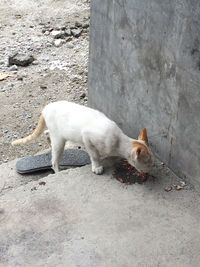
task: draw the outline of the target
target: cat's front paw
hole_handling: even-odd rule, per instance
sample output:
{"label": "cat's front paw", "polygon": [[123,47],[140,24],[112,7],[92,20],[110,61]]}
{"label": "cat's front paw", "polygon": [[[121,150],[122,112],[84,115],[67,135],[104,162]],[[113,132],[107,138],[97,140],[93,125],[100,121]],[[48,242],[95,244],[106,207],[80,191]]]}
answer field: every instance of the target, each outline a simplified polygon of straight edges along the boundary
{"label": "cat's front paw", "polygon": [[92,172],[98,175],[102,174],[104,169],[103,170],[103,166],[98,166],[100,167],[92,167]]}

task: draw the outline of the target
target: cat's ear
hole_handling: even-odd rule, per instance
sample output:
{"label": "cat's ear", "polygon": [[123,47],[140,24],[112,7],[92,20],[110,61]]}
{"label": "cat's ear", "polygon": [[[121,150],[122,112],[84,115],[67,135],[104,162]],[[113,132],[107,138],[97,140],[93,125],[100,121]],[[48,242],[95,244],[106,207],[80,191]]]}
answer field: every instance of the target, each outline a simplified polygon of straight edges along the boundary
{"label": "cat's ear", "polygon": [[145,142],[147,146],[148,145],[149,146],[147,134],[147,130],[145,127],[142,131],[141,129],[139,136],[138,135],[138,140],[141,140]]}
{"label": "cat's ear", "polygon": [[136,156],[139,157],[141,152],[141,147],[138,146],[136,149]]}

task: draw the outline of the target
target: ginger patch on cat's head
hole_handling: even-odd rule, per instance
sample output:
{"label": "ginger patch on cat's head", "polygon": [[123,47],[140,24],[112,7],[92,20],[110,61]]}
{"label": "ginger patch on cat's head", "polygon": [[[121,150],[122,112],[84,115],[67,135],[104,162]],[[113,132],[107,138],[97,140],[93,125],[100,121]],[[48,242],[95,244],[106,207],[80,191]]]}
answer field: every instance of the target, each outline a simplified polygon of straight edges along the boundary
{"label": "ginger patch on cat's head", "polygon": [[150,152],[148,148],[143,144],[137,141],[133,141],[132,144],[133,144],[133,148],[138,159],[141,159],[139,158],[143,159],[149,156]]}
{"label": "ginger patch on cat's head", "polygon": [[[148,137],[147,136],[147,131],[145,127],[140,133],[138,137],[138,140],[133,140],[132,143],[133,148],[132,153],[132,158],[134,165],[138,171],[143,172],[147,172],[151,169],[153,161],[152,159],[152,155],[151,151],[149,147]],[[130,161],[129,163],[131,164]]]}
{"label": "ginger patch on cat's head", "polygon": [[135,164],[133,164],[138,171],[146,173],[149,172],[152,166],[152,154],[149,148],[145,143],[141,143],[141,141],[133,140],[132,144],[133,146],[133,150],[132,155],[134,163]]}

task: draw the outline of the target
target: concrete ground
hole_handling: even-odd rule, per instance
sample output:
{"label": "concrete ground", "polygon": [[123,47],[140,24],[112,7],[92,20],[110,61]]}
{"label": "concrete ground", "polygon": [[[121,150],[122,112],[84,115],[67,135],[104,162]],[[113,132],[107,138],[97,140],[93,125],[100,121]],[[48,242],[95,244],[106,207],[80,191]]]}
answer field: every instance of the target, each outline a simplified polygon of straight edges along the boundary
{"label": "concrete ground", "polygon": [[89,166],[62,171],[57,175],[45,173],[41,175],[22,176],[15,173],[15,161],[0,165],[0,266],[5,267],[28,266],[67,267],[166,267],[198,267],[200,260],[200,226],[199,222],[200,216],[200,204],[199,195],[190,185],[186,185],[182,190],[178,191],[174,189],[167,193],[164,189],[170,185],[177,185],[182,182],[163,165],[157,162],[153,172],[156,178],[148,181],[143,184],[124,185],[112,177],[112,167],[107,167],[103,176],[93,175]]}

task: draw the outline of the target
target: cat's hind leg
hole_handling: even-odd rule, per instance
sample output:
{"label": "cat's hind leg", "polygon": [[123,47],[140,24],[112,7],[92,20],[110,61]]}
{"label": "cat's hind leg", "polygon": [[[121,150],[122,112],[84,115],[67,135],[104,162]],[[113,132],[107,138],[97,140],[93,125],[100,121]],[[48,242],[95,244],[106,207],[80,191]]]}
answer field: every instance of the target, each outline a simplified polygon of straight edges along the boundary
{"label": "cat's hind leg", "polygon": [[65,140],[56,138],[52,138],[51,136],[52,155],[52,168],[56,174],[56,172],[59,172],[59,162],[64,150],[65,142]]}
{"label": "cat's hind leg", "polygon": [[85,132],[84,134],[83,132],[83,141],[86,149],[90,157],[92,168],[92,172],[99,175],[103,173],[103,166],[102,166],[99,158],[99,154],[98,151],[95,146],[90,139],[89,134]]}

